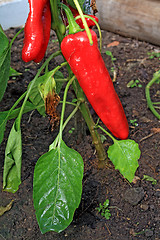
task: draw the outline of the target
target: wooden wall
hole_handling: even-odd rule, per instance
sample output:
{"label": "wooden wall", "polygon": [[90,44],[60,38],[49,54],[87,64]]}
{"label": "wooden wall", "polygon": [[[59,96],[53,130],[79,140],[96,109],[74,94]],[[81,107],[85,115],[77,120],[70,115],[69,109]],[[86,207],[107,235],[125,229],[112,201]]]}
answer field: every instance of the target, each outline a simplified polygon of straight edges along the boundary
{"label": "wooden wall", "polygon": [[129,37],[133,37],[137,39],[143,40],[160,46],[160,0],[97,0],[96,2],[98,10],[97,16],[99,17],[100,22],[99,22],[102,29],[111,31]]}

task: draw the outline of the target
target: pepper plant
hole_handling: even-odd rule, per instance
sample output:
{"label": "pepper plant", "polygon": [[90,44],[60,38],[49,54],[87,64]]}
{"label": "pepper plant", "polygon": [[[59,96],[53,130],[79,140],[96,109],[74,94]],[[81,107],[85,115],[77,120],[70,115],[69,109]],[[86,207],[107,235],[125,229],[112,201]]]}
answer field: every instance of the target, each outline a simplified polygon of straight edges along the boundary
{"label": "pepper plant", "polygon": [[[15,120],[9,134],[5,152],[3,179],[3,191],[14,193],[18,190],[21,183],[22,141],[23,127],[21,131],[22,115],[36,108],[40,115],[49,115],[52,130],[58,125],[59,119],[56,108],[60,101],[59,92],[64,88],[58,135],[49,147],[47,152],[40,157],[37,161],[34,172],[33,187],[33,198],[35,211],[37,219],[41,232],[53,231],[60,232],[67,228],[72,221],[74,213],[81,200],[83,175],[84,167],[83,160],[80,154],[73,149],[69,148],[63,140],[63,130],[77,111],[80,110],[90,132],[96,151],[100,166],[108,167],[107,155],[114,165],[129,182],[132,182],[135,172],[138,167],[138,160],[140,156],[140,151],[138,145],[135,141],[128,139],[129,129],[127,120],[121,103],[114,89],[113,84],[101,55],[98,45],[97,37],[95,32],[89,28],[95,25],[98,27],[100,37],[101,35],[97,17],[90,15],[90,7],[87,5],[89,1],[79,0],[49,0],[29,0],[30,11],[26,23],[24,30],[24,43],[22,51],[22,59],[26,62],[30,61],[41,62],[45,54],[50,36],[50,27],[54,30],[59,42],[60,50],[51,54],[40,67],[34,78],[30,82],[26,90],[8,111],[0,112],[0,143],[2,142],[7,121],[14,118]],[[9,42],[2,28],[0,28],[0,86],[0,100],[2,100],[8,81],[11,57],[10,58],[11,47],[17,36],[23,29]],[[64,121],[65,112],[68,91],[72,85],[76,98],[71,104],[75,107],[66,120]],[[102,131],[113,140],[113,144],[107,150],[107,154],[101,141],[99,130]],[[87,104],[87,99],[91,104],[95,111],[110,133],[99,124],[94,122]],[[63,55],[64,61],[50,72],[48,67],[52,59],[59,55]],[[64,79],[61,68],[66,66],[68,73],[68,77]],[[85,16],[85,8],[88,12]],[[94,12],[96,12],[95,7],[94,3]],[[21,103],[21,107],[17,106]]]}

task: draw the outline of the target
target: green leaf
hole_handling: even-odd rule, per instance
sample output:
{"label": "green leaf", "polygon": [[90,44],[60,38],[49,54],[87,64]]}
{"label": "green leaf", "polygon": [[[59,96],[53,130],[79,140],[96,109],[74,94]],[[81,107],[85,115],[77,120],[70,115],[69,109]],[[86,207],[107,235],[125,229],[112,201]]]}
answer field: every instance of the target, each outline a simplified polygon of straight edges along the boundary
{"label": "green leaf", "polygon": [[49,231],[61,232],[70,224],[73,218],[74,213],[79,204],[81,200],[82,189],[83,167],[83,162],[82,158],[80,154],[74,150],[66,146],[64,142],[62,141],[59,147],[48,152],[41,156],[37,162],[34,173],[33,189],[33,193],[34,207],[36,211],[36,215],[37,219],[40,229],[43,234]]}
{"label": "green leaf", "polygon": [[107,208],[109,205],[109,199],[107,199],[103,204],[104,208]]}
{"label": "green leaf", "polygon": [[[45,116],[45,108],[44,101],[41,95],[39,87],[43,84],[46,79],[46,78],[50,77],[53,71],[49,71],[51,72],[48,72],[42,76],[41,76],[38,78],[37,79],[32,87],[29,97],[30,101],[36,106],[39,113],[43,116]],[[63,74],[59,71],[58,71],[54,74],[55,82],[56,80],[57,79],[62,79],[64,78]],[[63,85],[63,82],[58,82],[57,80],[56,85],[56,92],[58,95]],[[31,83],[31,81],[28,87],[29,88]]]}
{"label": "green leaf", "polygon": [[6,191],[14,193],[18,190],[18,188],[21,183],[21,171],[22,151],[22,147],[21,134],[21,130],[17,130],[16,128],[17,120],[16,120],[13,125],[11,131],[9,135],[5,152],[4,170],[3,173],[3,190]]}
{"label": "green leaf", "polygon": [[111,215],[110,210],[108,209],[106,209],[104,215],[104,216],[108,221],[110,219]]}
{"label": "green leaf", "polygon": [[4,137],[5,128],[7,121],[7,119],[8,111],[4,112],[0,112],[0,145]]}
{"label": "green leaf", "polygon": [[[69,5],[75,9],[77,9],[73,0],[67,0],[67,2]],[[78,0],[80,6],[83,12],[83,5],[85,1],[86,0]]]}
{"label": "green leaf", "polygon": [[10,67],[9,73],[9,77],[22,75],[22,73],[18,72],[14,69]]}
{"label": "green leaf", "polygon": [[[41,96],[38,86],[43,83],[44,79],[44,75],[40,77],[39,77],[32,87],[31,92],[30,90],[29,98],[32,103],[36,106],[37,106],[37,109],[39,113],[43,116],[45,116],[45,107],[44,102]],[[28,89],[30,86],[30,84],[33,82],[29,82],[31,83],[28,85]],[[40,106],[42,107],[39,107]]]}
{"label": "green leaf", "polygon": [[[20,108],[18,108],[16,109],[11,111],[11,110],[6,111],[2,112],[0,112],[0,145],[4,137],[4,134],[7,121],[9,120],[17,117],[20,111]],[[37,106],[36,106],[31,103],[27,101],[23,111],[23,113],[26,113],[31,111],[37,108]]]}
{"label": "green leaf", "polygon": [[147,175],[144,175],[142,180],[144,180],[152,182],[153,185],[157,184],[157,180]]}
{"label": "green leaf", "polygon": [[106,53],[106,55],[110,56],[112,59],[113,57],[112,53],[113,52],[109,51],[104,52]]}
{"label": "green leaf", "polygon": [[10,50],[10,46],[9,41],[2,29],[1,25],[0,27],[0,101],[2,100],[4,93],[6,89],[9,76],[10,62],[10,54],[11,56]]}
{"label": "green leaf", "polygon": [[54,74],[54,77],[56,82],[56,93],[59,94],[64,83],[62,81],[60,82],[61,81],[56,81],[58,79],[64,79],[64,76],[62,72],[58,71]]}
{"label": "green leaf", "polygon": [[108,156],[114,165],[116,170],[117,168],[123,176],[130,182],[132,182],[133,179],[137,168],[139,167],[138,160],[139,158],[141,153],[137,143],[133,140],[127,139],[129,140],[119,140],[121,141],[116,140],[115,139],[114,144],[109,147],[108,152]]}

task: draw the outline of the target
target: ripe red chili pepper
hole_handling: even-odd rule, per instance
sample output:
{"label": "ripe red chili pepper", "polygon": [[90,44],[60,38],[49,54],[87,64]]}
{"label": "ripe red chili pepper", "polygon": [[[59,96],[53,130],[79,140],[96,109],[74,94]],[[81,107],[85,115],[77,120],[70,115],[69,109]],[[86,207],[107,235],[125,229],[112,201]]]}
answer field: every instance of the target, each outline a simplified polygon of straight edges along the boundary
{"label": "ripe red chili pepper", "polygon": [[28,62],[32,60],[36,62],[40,62],[43,58],[45,54],[49,40],[50,36],[51,22],[51,17],[50,4],[49,0],[27,0],[29,1],[30,11],[25,25],[24,32],[25,37],[24,38],[24,45],[22,51],[22,59],[26,62]]}
{"label": "ripe red chili pepper", "polygon": [[61,46],[62,53],[69,64],[78,81],[90,103],[95,111],[102,121],[112,133],[116,137],[121,139],[125,139],[128,137],[129,131],[127,120],[121,103],[115,90],[113,84],[98,47],[97,37],[94,31],[90,30],[92,35],[93,45],[90,45],[88,37],[86,31],[78,32],[74,34],[70,34],[63,39]]}

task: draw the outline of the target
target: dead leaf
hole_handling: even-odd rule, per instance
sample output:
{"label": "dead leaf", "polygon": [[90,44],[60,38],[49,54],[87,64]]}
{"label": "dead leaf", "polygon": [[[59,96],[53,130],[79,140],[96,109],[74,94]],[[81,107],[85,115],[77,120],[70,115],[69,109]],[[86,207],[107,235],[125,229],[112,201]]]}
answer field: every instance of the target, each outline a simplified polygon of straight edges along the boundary
{"label": "dead leaf", "polygon": [[113,41],[113,42],[107,45],[107,47],[112,47],[117,46],[121,43],[118,41]]}
{"label": "dead leaf", "polygon": [[138,180],[139,180],[141,179],[137,176],[136,175],[133,179],[132,183],[136,184]]}
{"label": "dead leaf", "polygon": [[151,129],[153,133],[160,133],[160,128],[153,128]]}
{"label": "dead leaf", "polygon": [[92,7],[93,13],[94,14],[96,14],[98,11],[96,4],[96,0],[91,0],[90,8],[91,7]]}
{"label": "dead leaf", "polygon": [[0,206],[0,216],[2,216],[5,212],[10,210],[12,206],[12,204],[14,200],[12,200],[8,205],[4,207],[2,206]]}
{"label": "dead leaf", "polygon": [[53,131],[54,127],[57,127],[59,123],[59,119],[60,119],[59,115],[57,111],[57,107],[59,103],[60,99],[59,95],[53,91],[52,94],[50,92],[47,96],[45,100],[45,109],[48,116],[49,116],[51,128],[51,131]]}

